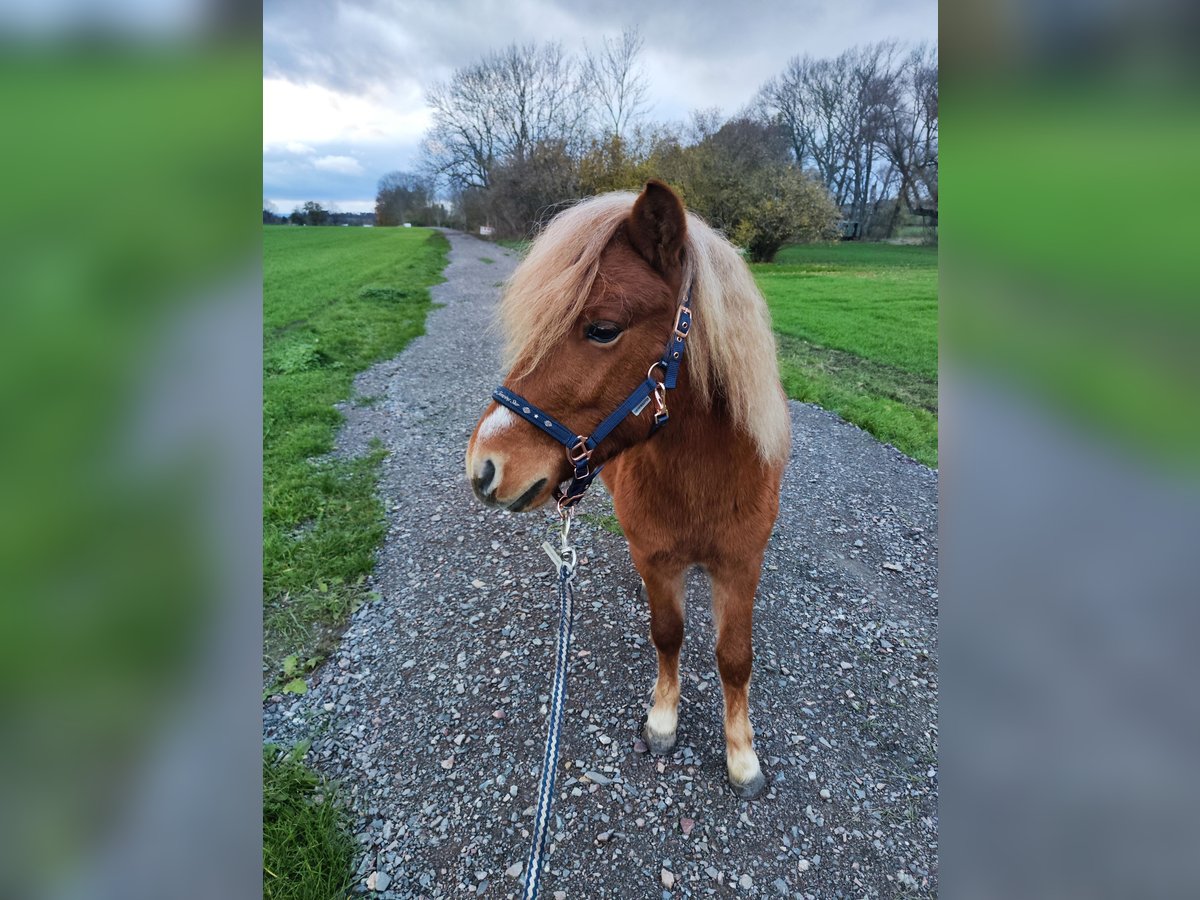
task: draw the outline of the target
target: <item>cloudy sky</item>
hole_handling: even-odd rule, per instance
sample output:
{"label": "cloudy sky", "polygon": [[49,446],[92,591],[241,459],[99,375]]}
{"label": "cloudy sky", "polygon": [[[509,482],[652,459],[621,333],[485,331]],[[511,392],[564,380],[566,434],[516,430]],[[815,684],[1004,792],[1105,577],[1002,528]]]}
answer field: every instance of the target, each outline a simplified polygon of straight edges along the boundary
{"label": "cloudy sky", "polygon": [[590,0],[586,3],[543,0],[266,0],[264,7],[264,196],[283,214],[305,199],[317,200],[347,212],[372,209],[377,180],[387,171],[417,167],[420,139],[432,120],[423,98],[426,86],[510,43],[559,41],[573,53],[634,25],[645,40],[641,62],[649,85],[650,118],[660,121],[685,121],[692,109],[715,107],[730,115],[748,101],[760,85],[796,55],[832,56],[853,45],[889,38],[911,41],[937,40],[937,0],[632,0]]}

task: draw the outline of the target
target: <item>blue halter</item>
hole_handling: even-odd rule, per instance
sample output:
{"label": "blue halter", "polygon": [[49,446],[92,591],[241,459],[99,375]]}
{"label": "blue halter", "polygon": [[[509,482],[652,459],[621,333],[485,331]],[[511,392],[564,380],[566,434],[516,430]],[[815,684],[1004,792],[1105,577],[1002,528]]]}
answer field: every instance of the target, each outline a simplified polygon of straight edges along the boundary
{"label": "blue halter", "polygon": [[[657,407],[650,435],[666,424],[669,418],[666,402],[666,391],[675,388],[688,336],[691,330],[691,289],[678,308],[673,331],[662,357],[649,368],[646,379],[631,393],[623,403],[600,423],[590,436],[579,435],[551,417],[531,402],[501,386],[492,391],[492,398],[565,446],[567,458],[574,467],[574,474],[565,491],[556,488],[555,494],[560,510],[568,508],[578,502],[603,467],[590,468],[590,459],[595,449],[628,415],[639,415],[653,399]],[[662,369],[662,380],[653,377],[656,369]]]}

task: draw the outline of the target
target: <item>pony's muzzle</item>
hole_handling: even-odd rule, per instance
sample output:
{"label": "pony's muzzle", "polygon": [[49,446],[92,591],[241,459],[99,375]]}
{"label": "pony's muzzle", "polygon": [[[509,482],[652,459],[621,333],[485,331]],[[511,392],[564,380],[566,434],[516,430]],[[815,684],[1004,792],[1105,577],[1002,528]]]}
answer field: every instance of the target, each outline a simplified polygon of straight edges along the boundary
{"label": "pony's muzzle", "polygon": [[[505,467],[502,458],[499,463],[491,455],[479,454],[474,458],[469,460],[469,474],[473,492],[478,499],[487,506],[518,512],[531,508],[539,499],[545,501],[543,495],[549,479],[545,477],[536,478],[529,484],[522,483],[513,489],[504,484],[505,480],[503,473]],[[523,483],[529,479],[520,479]]]}
{"label": "pony's muzzle", "polygon": [[558,470],[564,466],[561,448],[554,452],[554,445],[547,436],[539,434],[503,407],[494,404],[481,420],[468,445],[466,457],[466,472],[474,494],[484,505],[516,512],[534,508],[550,499],[550,488],[557,483]]}

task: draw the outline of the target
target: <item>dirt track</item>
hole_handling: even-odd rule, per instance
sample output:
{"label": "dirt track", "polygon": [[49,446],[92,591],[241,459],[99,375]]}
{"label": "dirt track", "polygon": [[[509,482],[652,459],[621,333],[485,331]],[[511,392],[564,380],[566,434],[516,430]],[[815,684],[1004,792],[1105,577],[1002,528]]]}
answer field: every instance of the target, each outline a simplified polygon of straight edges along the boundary
{"label": "dirt track", "polygon": [[[679,739],[673,755],[660,759],[643,752],[637,734],[656,670],[647,617],[623,539],[600,526],[612,507],[598,482],[582,509],[574,652],[564,727],[553,845],[540,893],[547,898],[731,896],[883,897],[937,894],[937,474],[820,408],[792,402],[793,450],[757,603],[751,713],[768,787],[754,803],[736,799],[725,783],[720,698],[706,583],[696,574],[689,580]],[[466,440],[500,375],[496,337],[488,328],[500,285],[517,264],[514,253],[453,232],[451,260],[425,335],[397,357],[359,376],[356,393],[379,400],[349,408],[338,452],[357,453],[375,436],[390,450],[380,483],[390,523],[373,582],[382,599],[356,612],[337,655],[314,674],[304,697],[272,698],[264,708],[267,738],[313,737],[313,763],[345,781],[355,808],[363,851],[359,884],[389,896],[516,896],[536,790],[553,653],[555,602],[549,565],[539,546],[551,522],[542,512],[520,516],[484,510],[472,497],[462,469]]]}

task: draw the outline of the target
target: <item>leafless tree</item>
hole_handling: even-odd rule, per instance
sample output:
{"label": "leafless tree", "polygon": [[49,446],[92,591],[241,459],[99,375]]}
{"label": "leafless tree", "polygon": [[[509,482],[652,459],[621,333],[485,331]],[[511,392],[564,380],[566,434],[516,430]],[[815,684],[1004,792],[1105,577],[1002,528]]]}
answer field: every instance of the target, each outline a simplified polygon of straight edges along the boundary
{"label": "leafless tree", "polygon": [[[936,108],[936,53],[921,47],[905,58],[896,42],[888,41],[853,48],[832,59],[793,58],[783,72],[761,88],[752,107],[760,118],[779,124],[788,136],[796,166],[814,169],[847,217],[865,224],[871,218],[878,202],[892,190],[912,192],[921,183],[910,160],[914,141],[922,142],[925,124],[913,124],[914,90],[927,90],[931,78]],[[936,148],[936,112],[933,143]],[[921,71],[919,88],[914,80]]]}
{"label": "leafless tree", "polygon": [[894,42],[882,42],[854,49],[844,54],[846,73],[845,92],[841,112],[841,132],[845,139],[841,202],[848,206],[851,218],[865,226],[869,217],[872,200],[879,196],[882,143],[889,115],[895,104],[895,73],[897,46]]}
{"label": "leafless tree", "polygon": [[549,142],[575,149],[583,140],[588,110],[577,64],[555,42],[542,45],[512,45],[454,73],[448,82],[432,85],[426,96],[434,111],[434,123],[425,143],[425,155],[432,173],[459,187],[489,187],[496,164],[524,161],[539,144]]}
{"label": "leafless tree", "polygon": [[614,136],[625,139],[628,128],[637,122],[646,111],[647,86],[644,74],[638,65],[638,59],[644,44],[636,27],[625,28],[619,39],[604,38],[599,50],[586,52],[583,67],[584,80],[595,98],[595,109],[603,138]]}
{"label": "leafless tree", "polygon": [[921,216],[927,223],[936,226],[938,219],[938,56],[936,46],[919,45],[904,60],[898,74],[898,101],[894,104],[888,117],[883,141],[884,149],[899,178],[899,184],[893,219],[899,216],[901,202],[914,214]]}

